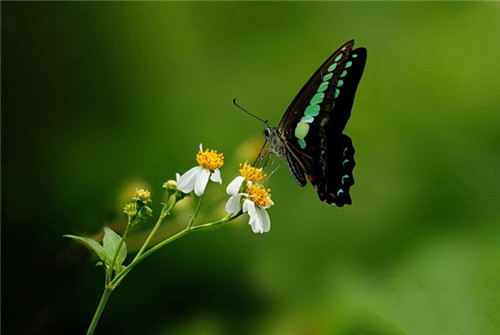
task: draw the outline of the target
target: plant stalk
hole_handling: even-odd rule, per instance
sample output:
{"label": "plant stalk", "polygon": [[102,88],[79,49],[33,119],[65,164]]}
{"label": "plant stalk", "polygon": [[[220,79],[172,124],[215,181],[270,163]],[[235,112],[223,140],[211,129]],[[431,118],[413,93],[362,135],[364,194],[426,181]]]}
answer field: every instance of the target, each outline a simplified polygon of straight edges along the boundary
{"label": "plant stalk", "polygon": [[93,335],[98,322],[104,309],[107,302],[113,289],[110,287],[106,287],[104,291],[100,301],[93,318],[87,332],[87,335]]}

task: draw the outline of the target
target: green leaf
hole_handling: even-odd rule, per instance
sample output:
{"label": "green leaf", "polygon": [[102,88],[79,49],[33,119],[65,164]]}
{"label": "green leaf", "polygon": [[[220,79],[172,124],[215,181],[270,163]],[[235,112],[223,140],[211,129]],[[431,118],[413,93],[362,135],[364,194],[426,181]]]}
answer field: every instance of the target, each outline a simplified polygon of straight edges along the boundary
{"label": "green leaf", "polygon": [[[105,232],[103,242],[104,251],[106,259],[105,260],[107,264],[111,266],[111,264],[117,252],[119,243],[123,238],[114,232],[114,231],[107,227],[104,228]],[[126,258],[127,252],[125,241],[123,241],[115,261],[113,268],[118,272],[120,272],[122,264]]]}
{"label": "green leaf", "polygon": [[105,251],[102,245],[100,244],[96,241],[90,238],[73,235],[65,235],[62,237],[66,237],[77,241],[87,246],[91,249],[98,255],[100,259],[104,261],[106,258]]}

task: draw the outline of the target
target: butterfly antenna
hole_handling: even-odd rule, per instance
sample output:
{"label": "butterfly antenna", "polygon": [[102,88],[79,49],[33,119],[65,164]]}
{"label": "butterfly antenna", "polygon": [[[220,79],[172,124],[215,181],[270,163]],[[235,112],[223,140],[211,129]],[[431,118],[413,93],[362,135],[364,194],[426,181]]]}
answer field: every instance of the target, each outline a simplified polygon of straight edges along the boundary
{"label": "butterfly antenna", "polygon": [[249,115],[264,123],[268,127],[269,127],[268,120],[265,120],[260,118],[249,112],[237,104],[236,99],[235,97],[233,100],[233,104],[240,109]]}

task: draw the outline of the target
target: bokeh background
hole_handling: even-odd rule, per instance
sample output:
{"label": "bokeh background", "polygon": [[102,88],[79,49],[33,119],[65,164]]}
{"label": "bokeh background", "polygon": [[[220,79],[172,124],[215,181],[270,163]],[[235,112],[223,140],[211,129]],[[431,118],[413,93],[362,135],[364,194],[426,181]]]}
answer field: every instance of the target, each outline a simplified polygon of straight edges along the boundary
{"label": "bokeh background", "polygon": [[[339,46],[351,38],[368,49],[368,60],[346,133],[352,137],[356,150],[355,184],[351,191],[354,205],[339,208],[320,202],[311,186],[299,188],[283,165],[270,180],[276,206],[269,210],[273,229],[266,235],[253,235],[245,217],[224,227],[192,234],[174,243],[138,266],[112,295],[96,334],[499,334],[500,330],[500,115],[500,4],[492,2],[418,3],[325,2],[103,3],[24,3],[2,2],[2,329],[5,334],[84,334],[102,292],[103,274],[89,250],[61,237],[68,233],[98,237],[104,225],[123,230],[122,204],[129,200],[137,186],[150,188],[158,211],[163,182],[192,167],[199,143],[223,152],[227,160],[221,171],[225,184],[237,174],[237,163],[254,158],[262,139],[263,125],[236,109],[231,102],[234,97],[247,109],[276,125],[287,106],[315,69]],[[207,190],[207,200],[199,222],[223,216],[224,188],[211,184]],[[193,198],[182,204],[160,233],[163,237],[181,228],[195,203]],[[130,249],[137,248],[151,224],[138,229],[130,238]]]}

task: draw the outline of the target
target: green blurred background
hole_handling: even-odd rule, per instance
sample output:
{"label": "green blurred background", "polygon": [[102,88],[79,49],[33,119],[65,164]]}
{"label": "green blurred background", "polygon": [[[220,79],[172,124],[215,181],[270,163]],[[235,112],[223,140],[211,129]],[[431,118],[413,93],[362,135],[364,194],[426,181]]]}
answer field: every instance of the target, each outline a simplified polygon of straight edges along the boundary
{"label": "green blurred background", "polygon": [[[123,229],[122,203],[128,202],[136,187],[150,188],[158,211],[162,183],[193,166],[199,142],[224,153],[227,161],[221,172],[225,183],[235,176],[238,162],[252,159],[262,140],[262,125],[236,109],[231,102],[234,97],[249,110],[276,125],[286,107],[312,73],[338,47],[351,38],[368,49],[368,60],[346,133],[352,137],[356,150],[355,184],[351,191],[354,205],[339,208],[320,202],[312,187],[298,188],[284,165],[274,174],[270,184],[276,206],[269,210],[273,229],[266,235],[253,235],[245,217],[224,227],[188,235],[139,265],[112,295],[96,334],[498,334],[500,330],[500,175],[500,4],[491,2],[421,3],[299,3],[224,2],[204,3],[24,3],[2,2],[2,327],[5,334],[84,334],[102,292],[103,274],[90,252],[61,236],[67,233],[97,236],[104,224]],[[201,221],[223,215],[224,189],[211,184],[207,190],[208,200]],[[187,201],[160,234],[168,234],[181,227],[195,202]],[[149,224],[130,238],[130,246],[136,248]]]}

